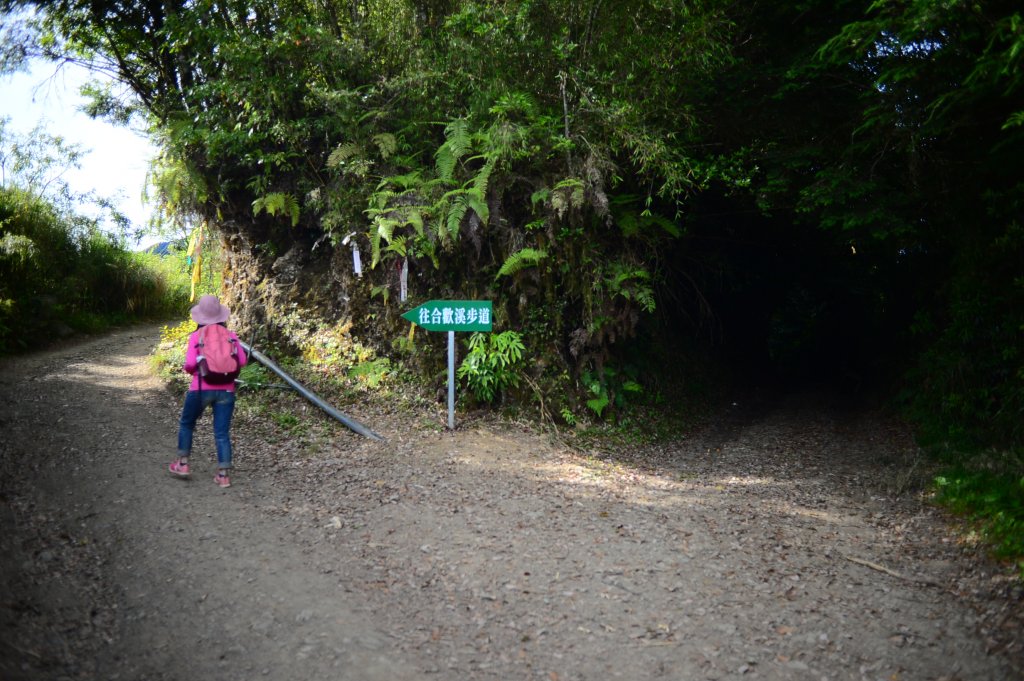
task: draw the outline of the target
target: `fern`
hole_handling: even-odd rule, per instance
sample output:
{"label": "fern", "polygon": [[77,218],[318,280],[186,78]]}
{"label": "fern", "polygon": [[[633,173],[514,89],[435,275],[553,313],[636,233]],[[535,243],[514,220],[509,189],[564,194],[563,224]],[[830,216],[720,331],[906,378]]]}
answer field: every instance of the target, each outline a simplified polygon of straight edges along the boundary
{"label": "fern", "polygon": [[468,121],[465,119],[456,119],[448,124],[445,129],[446,143],[442,146],[447,146],[456,160],[460,159],[470,151],[472,147],[472,137],[469,131]]}
{"label": "fern", "polygon": [[568,178],[559,182],[554,188],[554,193],[563,193],[572,207],[577,208],[583,206],[584,192],[584,186],[582,181],[576,178]]}
{"label": "fern", "polygon": [[446,221],[447,237],[454,243],[458,236],[462,221],[469,207],[469,202],[468,197],[464,194],[460,194],[452,201],[447,216]]}
{"label": "fern", "polygon": [[400,187],[406,191],[419,187],[422,183],[421,171],[417,170],[406,174],[397,176],[393,176],[389,178],[390,182]]}
{"label": "fern", "polygon": [[446,182],[451,181],[454,175],[457,159],[452,151],[446,143],[437,150],[435,157],[435,163],[438,175],[440,179]]}
{"label": "fern", "polygon": [[510,276],[520,271],[529,267],[536,266],[542,260],[547,257],[547,252],[543,250],[528,248],[524,248],[508,257],[505,261],[495,277],[496,280],[503,276]]}
{"label": "fern", "polygon": [[551,205],[558,217],[563,217],[567,209],[567,203],[563,194],[559,193],[556,193],[551,195]]}
{"label": "fern", "polygon": [[390,295],[390,288],[386,285],[378,285],[371,288],[370,295],[371,299],[379,296],[383,298],[384,305],[387,306]]}
{"label": "fern", "polygon": [[597,397],[586,401],[587,407],[593,411],[599,419],[601,417],[604,410],[610,403],[609,397],[607,392],[601,392]]}
{"label": "fern", "polygon": [[399,235],[392,235],[391,239],[389,239],[387,247],[383,250],[386,252],[396,253],[400,257],[405,257],[408,252],[408,241],[406,237]]}
{"label": "fern", "polygon": [[367,213],[372,210],[379,212],[389,210],[389,205],[391,200],[397,198],[400,194],[392,190],[376,191],[370,198],[370,202],[371,208],[367,209]]}
{"label": "fern", "polygon": [[372,137],[379,151],[382,159],[386,160],[397,151],[398,144],[395,136],[389,133],[382,133]]}
{"label": "fern", "polygon": [[477,192],[481,197],[486,196],[488,186],[490,177],[496,165],[496,157],[492,157],[488,159],[472,181],[473,190]]}
{"label": "fern", "polygon": [[435,163],[439,177],[446,181],[451,181],[454,177],[456,167],[458,162],[472,150],[474,136],[470,133],[468,121],[464,119],[456,119],[448,124],[445,129],[446,140],[438,149],[435,155]]}
{"label": "fern", "polygon": [[482,223],[487,223],[489,216],[489,209],[482,193],[473,189],[466,192],[466,200],[469,208],[473,210],[477,215]]}
{"label": "fern", "polygon": [[631,301],[635,301],[648,313],[655,311],[656,304],[653,290],[650,284],[651,274],[645,269],[641,267],[631,267],[617,262],[612,268],[612,275],[604,280],[608,291],[613,295],[617,295]]}
{"label": "fern", "polygon": [[507,117],[511,114],[519,113],[529,117],[533,116],[537,107],[535,101],[530,95],[520,92],[513,92],[501,96],[489,110],[489,113],[499,116]]}
{"label": "fern", "polygon": [[371,253],[372,261],[371,268],[376,266],[380,261],[381,257],[381,242],[382,240],[390,244],[396,227],[400,226],[399,222],[393,218],[382,217],[378,216],[375,220],[375,229],[371,230]]}
{"label": "fern", "polygon": [[631,238],[655,239],[661,236],[658,229],[672,237],[677,238],[681,237],[684,230],[680,225],[651,209],[652,198],[649,196],[643,199],[634,194],[628,194],[624,193],[609,197],[608,204],[615,223],[619,228],[624,237]]}
{"label": "fern", "polygon": [[417,242],[417,253],[421,256],[425,256],[430,259],[435,269],[440,268],[440,264],[436,249],[436,243],[432,240],[422,239]]}
{"label": "fern", "polygon": [[672,237],[680,237],[682,232],[678,225],[662,216],[648,211],[641,213],[634,211],[623,211],[616,216],[616,220],[623,235],[628,238],[642,236],[652,227],[659,227]]}
{"label": "fern", "polygon": [[[373,265],[404,248],[408,253],[428,256],[437,264],[436,247],[449,247],[459,239],[461,231],[468,218],[472,225],[489,222],[490,217],[487,197],[491,179],[499,162],[499,155],[491,147],[492,140],[487,132],[473,132],[471,125],[465,118],[448,122],[444,129],[445,140],[434,153],[435,171],[422,167],[405,174],[383,177],[370,197],[365,213],[373,222],[370,236],[373,247]],[[385,157],[397,151],[397,140],[392,135],[378,135],[372,139]],[[402,243],[392,245],[393,239],[405,239]]]}
{"label": "fern", "polygon": [[627,211],[617,216],[616,221],[624,237],[629,238],[637,236],[641,230],[638,217],[638,213],[634,211]]}
{"label": "fern", "polygon": [[254,216],[258,215],[265,210],[268,215],[275,216],[279,214],[291,218],[292,228],[298,225],[300,214],[300,208],[297,199],[293,196],[289,194],[280,192],[274,192],[256,199],[252,203]]}
{"label": "fern", "polygon": [[400,226],[398,220],[391,218],[382,218],[377,221],[377,232],[383,240],[390,242],[394,235],[394,231],[396,227]]}
{"label": "fern", "polygon": [[353,142],[347,142],[336,147],[331,153],[328,158],[327,163],[328,167],[337,167],[349,159],[363,155],[360,146]]}
{"label": "fern", "polygon": [[561,219],[569,208],[582,208],[584,197],[583,182],[576,178],[567,178],[556,184],[549,194],[544,194],[549,190],[544,190],[534,193],[532,198],[535,203],[540,200],[549,199],[551,207]]}
{"label": "fern", "polygon": [[635,297],[637,301],[646,312],[651,313],[656,309],[656,304],[653,291],[650,287],[644,286],[637,289],[635,293]]}
{"label": "fern", "polygon": [[406,223],[412,226],[420,237],[425,236],[424,227],[424,219],[420,207],[414,207],[409,210],[406,216]]}

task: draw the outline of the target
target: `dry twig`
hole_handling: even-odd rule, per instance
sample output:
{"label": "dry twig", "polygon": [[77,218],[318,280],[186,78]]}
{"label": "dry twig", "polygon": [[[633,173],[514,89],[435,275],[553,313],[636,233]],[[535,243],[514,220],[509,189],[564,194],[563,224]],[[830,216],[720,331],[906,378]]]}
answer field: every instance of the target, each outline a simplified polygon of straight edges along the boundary
{"label": "dry twig", "polygon": [[905,581],[925,584],[936,587],[942,586],[937,582],[928,578],[908,576],[876,563],[850,556],[844,555],[843,557],[851,562],[868,567]]}

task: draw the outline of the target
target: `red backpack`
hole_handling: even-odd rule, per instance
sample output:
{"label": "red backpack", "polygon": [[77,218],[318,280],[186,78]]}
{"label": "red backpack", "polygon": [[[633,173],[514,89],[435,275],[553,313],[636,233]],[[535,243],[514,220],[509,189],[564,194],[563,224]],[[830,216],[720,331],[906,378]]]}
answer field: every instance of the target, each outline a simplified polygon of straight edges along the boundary
{"label": "red backpack", "polygon": [[237,342],[228,329],[218,324],[211,324],[199,328],[198,345],[198,372],[202,382],[212,385],[223,385],[232,383],[237,377],[240,371]]}

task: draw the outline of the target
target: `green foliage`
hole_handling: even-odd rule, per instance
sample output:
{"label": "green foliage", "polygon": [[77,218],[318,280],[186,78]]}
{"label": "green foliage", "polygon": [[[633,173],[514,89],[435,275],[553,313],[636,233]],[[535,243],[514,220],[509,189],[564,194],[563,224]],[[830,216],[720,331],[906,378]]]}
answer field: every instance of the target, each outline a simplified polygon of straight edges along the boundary
{"label": "green foliage", "polygon": [[77,203],[97,203],[97,196],[74,193],[62,176],[70,170],[80,168],[80,162],[84,152],[79,146],[68,144],[63,137],[51,135],[38,125],[26,137],[11,133],[7,127],[10,119],[0,119],[0,181],[6,188],[17,187],[28,196],[44,200],[52,206],[55,211],[67,218],[71,218]]}
{"label": "green foliage", "polygon": [[270,371],[255,361],[251,361],[241,368],[238,379],[238,387],[250,390],[261,390],[270,386],[274,377]]}
{"label": "green foliage", "polygon": [[[186,255],[187,245],[185,241],[171,242],[167,256],[146,255],[150,268],[159,274],[165,283],[166,297],[168,308],[175,315],[179,315],[195,302],[191,299],[192,287],[193,261]],[[199,281],[195,284],[195,298],[205,294],[219,294],[222,289],[223,258],[220,245],[216,240],[207,238],[202,250],[202,264]]]}
{"label": "green foliage", "polygon": [[295,227],[299,224],[300,214],[300,208],[297,200],[293,196],[280,192],[273,192],[255,199],[252,204],[254,215],[258,215],[263,211],[272,216],[280,215],[284,217],[290,218],[291,226]]}
{"label": "green foliage", "polygon": [[393,372],[390,360],[386,358],[377,358],[353,366],[349,372],[349,376],[371,389],[376,389],[382,385]]}
{"label": "green foliage", "polygon": [[175,326],[163,326],[161,330],[160,341],[154,350],[152,360],[155,369],[162,378],[179,388],[185,389],[190,381],[190,377],[182,371],[186,354],[188,337],[197,327],[193,321],[189,320],[180,323]]}
{"label": "green foliage", "polygon": [[183,364],[185,357],[185,345],[190,334],[196,330],[197,326],[195,322],[191,320],[186,320],[173,327],[165,325],[161,328],[160,343],[160,347],[168,349],[178,353],[175,357],[180,360],[179,364]]}
{"label": "green foliage", "polygon": [[935,478],[936,502],[956,513],[964,516],[976,526],[983,539],[991,546],[996,557],[1012,560],[1017,563],[1021,576],[1024,577],[1024,478],[1019,474],[1000,473],[984,470],[970,470],[961,466],[950,470]]}
{"label": "green foliage", "polygon": [[156,233],[163,234],[179,232],[178,237],[183,239],[188,230],[183,226],[202,214],[202,207],[210,198],[206,181],[201,174],[182,160],[165,150],[152,159],[147,175],[147,179],[143,197],[146,202],[155,205],[156,209],[150,229]]}
{"label": "green foliage", "polygon": [[330,374],[340,374],[353,367],[374,361],[374,352],[356,341],[351,334],[352,322],[328,323],[324,320],[312,319],[306,316],[293,313],[288,315],[283,324],[291,342],[301,350],[303,358],[313,366]]}
{"label": "green foliage", "polygon": [[918,334],[931,341],[911,375],[914,388],[907,397],[909,409],[921,425],[923,437],[932,442],[949,442],[959,448],[967,450],[992,446],[1008,449],[1024,444],[1024,348],[1020,342],[1024,329],[1024,276],[1019,269],[1024,257],[1024,227],[1013,222],[1004,233],[989,240],[978,240],[959,254],[958,275],[949,282],[946,297],[949,306],[937,319],[923,313],[918,316]]}
{"label": "green foliage", "polygon": [[[57,7],[39,3],[40,44],[53,55],[72,54],[120,76],[135,96],[118,101],[112,92],[93,91],[95,112],[123,120],[144,111],[165,149],[153,176],[169,223],[174,213],[229,224],[264,253],[283,253],[294,239],[320,244],[324,234],[340,239],[365,222],[374,272],[365,278],[368,290],[386,285],[387,270],[378,266],[394,258],[409,258],[427,288],[445,284],[449,277],[478,292],[503,279],[499,301],[554,310],[549,300],[587,301],[548,325],[563,346],[574,330],[592,328],[597,316],[615,320],[591,340],[593,353],[607,354],[612,337],[627,336],[654,306],[639,278],[609,279],[593,291],[592,262],[632,262],[631,241],[653,253],[662,242],[680,235],[672,220],[648,214],[624,221],[621,235],[606,233],[612,191],[660,198],[666,216],[716,170],[691,152],[697,120],[693,113],[699,81],[728,61],[731,21],[718,1],[684,7],[657,1],[587,7],[561,0],[552,3],[492,2],[415,3],[389,0],[361,3],[358,10],[322,3],[251,3],[244,6],[107,3],[100,24],[92,4],[73,0]],[[512,277],[543,260],[558,267],[531,267],[528,276]]]}
{"label": "green foliage", "polygon": [[473,333],[468,340],[468,352],[457,370],[458,377],[464,380],[476,399],[482,402],[492,402],[510,388],[518,387],[520,380],[520,364],[525,348],[520,335],[514,331],[506,331],[498,334]]}
{"label": "green foliage", "polygon": [[577,420],[575,414],[567,407],[563,407],[560,412],[560,415],[567,425],[572,426],[576,426]]}
{"label": "green foliage", "polygon": [[298,434],[305,431],[307,427],[302,422],[292,411],[271,411],[270,416],[271,420],[281,429],[293,435]]}
{"label": "green foliage", "polygon": [[445,141],[435,150],[435,168],[417,168],[405,173],[383,177],[371,197],[366,212],[373,222],[369,235],[373,268],[393,254],[399,257],[426,257],[438,268],[437,246],[450,250],[456,249],[464,225],[474,231],[490,217],[487,196],[489,181],[503,152],[486,131],[471,132],[467,121],[458,118],[445,127]]}
{"label": "green foliage", "polygon": [[56,339],[73,332],[96,332],[111,324],[168,314],[183,302],[158,257],[129,252],[120,239],[102,231],[100,218],[87,218],[77,212],[92,203],[103,202],[93,195],[76,195],[60,177],[77,162],[80,151],[37,129],[26,139],[8,133],[4,124],[0,123],[0,164],[4,183],[0,188],[0,354],[22,350],[27,336]]}
{"label": "green foliage", "polygon": [[536,266],[547,257],[546,251],[529,248],[525,248],[510,255],[501,266],[495,278],[497,279],[503,276],[511,276],[524,269]]}
{"label": "green foliage", "polygon": [[[1019,8],[1011,3],[946,2],[938,12],[934,2],[916,1],[853,3],[807,3],[798,18],[790,7],[762,5],[748,16],[758,38],[738,52],[748,70],[722,75],[721,95],[761,93],[733,115],[759,133],[743,155],[757,164],[751,176],[756,205],[783,221],[820,230],[822,248],[816,260],[847,250],[850,264],[819,274],[803,317],[792,316],[790,328],[813,332],[820,327],[813,316],[832,304],[821,281],[831,278],[859,297],[859,312],[847,304],[841,313],[864,323],[847,325],[846,336],[875,332],[871,351],[887,354],[893,374],[906,371],[904,400],[928,441],[966,451],[985,446],[1008,450],[1024,442],[1021,426],[1024,395],[1020,353],[1020,235],[1017,225],[1024,200],[1024,183],[1017,160],[1024,145],[1024,130],[1014,124],[1020,112],[1022,39]],[[775,351],[799,359],[800,353],[788,340],[822,338],[803,332],[789,335]],[[767,38],[783,26],[799,38],[784,47]],[[784,302],[772,314],[802,312]],[[792,297],[790,291],[777,294],[782,301]]]}
{"label": "green foliage", "polygon": [[548,195],[551,208],[559,218],[564,218],[568,210],[582,208],[584,204],[584,185],[582,181],[576,178],[567,178],[559,182],[553,187]]}
{"label": "green foliage", "polygon": [[28,336],[55,340],[72,332],[96,332],[109,325],[166,314],[179,304],[154,257],[130,252],[94,227],[87,232],[85,221],[69,220],[43,200],[29,196],[17,189],[0,188],[0,354],[23,350]]}
{"label": "green foliage", "polygon": [[[39,37],[26,51],[82,61],[118,75],[133,96],[95,90],[92,111],[123,121],[143,112],[165,150],[153,175],[169,221],[185,224],[200,216],[225,225],[268,263],[296,242],[324,247],[355,231],[369,242],[372,266],[352,304],[393,287],[390,260],[407,258],[423,291],[489,296],[543,359],[578,376],[588,368],[622,365],[631,345],[651,342],[655,323],[669,317],[668,336],[724,327],[722,310],[736,309],[776,327],[772,342],[834,342],[855,327],[882,348],[903,350],[891,367],[916,366],[907,399],[937,438],[1009,446],[1021,443],[1020,272],[1021,150],[1023,146],[1021,10],[1011,2],[908,2],[688,3],[643,0],[627,3],[372,0],[358,3],[108,3],[34,2]],[[5,231],[0,240],[4,285],[62,248],[26,230]],[[629,390],[601,371],[581,389],[602,419]],[[355,330],[379,339],[395,337],[394,318],[366,315]],[[18,295],[0,294],[0,325],[23,313]],[[809,262],[842,265],[816,271],[816,281],[797,280],[789,270]],[[74,223],[71,251],[92,240],[89,224]],[[851,291],[842,313],[827,314],[833,291]],[[327,286],[308,295],[332,306],[339,292]],[[822,318],[848,322],[830,335],[822,332]],[[75,276],[53,284],[86,291]],[[798,360],[796,347],[769,349]],[[80,305],[67,318],[92,314]]]}
{"label": "green foliage", "polygon": [[646,238],[660,230],[673,237],[682,237],[682,231],[679,225],[661,215],[656,214],[647,207],[641,210],[637,207],[637,197],[629,195],[615,196],[611,203],[611,208],[615,221],[621,230],[624,237],[630,238],[639,237]]}
{"label": "green foliage", "polygon": [[650,285],[651,277],[650,273],[642,267],[629,265],[619,262],[612,264],[604,281],[605,288],[611,296],[619,296],[629,301],[634,301],[639,304],[641,308],[648,312],[653,312],[656,305],[653,291]]}
{"label": "green foliage", "polygon": [[605,410],[611,402],[606,384],[589,372],[585,372],[582,378],[584,384],[587,388],[591,396],[586,402],[586,406],[599,418],[601,418]]}
{"label": "green foliage", "polygon": [[609,407],[614,407],[614,411],[618,412],[628,407],[630,403],[644,394],[644,387],[636,380],[636,369],[631,366],[626,366],[620,370],[610,366],[606,366],[600,371],[584,371],[581,375],[581,381],[590,396],[586,401],[586,406],[599,418],[604,418],[606,410],[610,412]]}

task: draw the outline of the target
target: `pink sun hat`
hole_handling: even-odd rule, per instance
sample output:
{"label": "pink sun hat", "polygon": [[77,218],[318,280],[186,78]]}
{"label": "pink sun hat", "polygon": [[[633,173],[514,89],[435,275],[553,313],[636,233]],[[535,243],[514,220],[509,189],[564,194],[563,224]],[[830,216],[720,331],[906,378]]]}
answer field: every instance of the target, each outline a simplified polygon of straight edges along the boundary
{"label": "pink sun hat", "polygon": [[226,322],[230,315],[230,309],[226,306],[221,304],[216,296],[212,295],[203,295],[198,302],[191,310],[191,317],[197,324],[201,325],[216,324]]}

